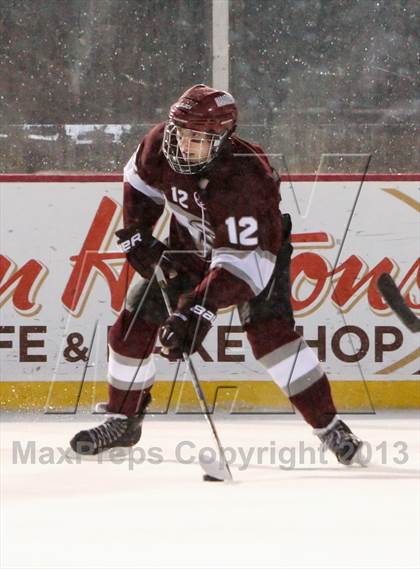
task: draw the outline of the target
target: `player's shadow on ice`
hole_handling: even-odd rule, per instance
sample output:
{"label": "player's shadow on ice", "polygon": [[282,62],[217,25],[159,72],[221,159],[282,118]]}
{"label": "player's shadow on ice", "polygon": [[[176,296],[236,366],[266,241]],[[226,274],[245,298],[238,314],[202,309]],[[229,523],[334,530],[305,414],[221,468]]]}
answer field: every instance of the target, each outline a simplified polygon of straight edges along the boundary
{"label": "player's shadow on ice", "polygon": [[[326,465],[320,466],[315,465],[311,466],[296,466],[292,468],[287,468],[278,466],[262,465],[250,465],[245,469],[241,469],[241,475],[247,471],[263,470],[266,471],[275,471],[280,475],[276,478],[250,479],[242,480],[245,482],[272,482],[280,480],[282,475],[289,475],[295,473],[301,478],[308,479],[335,479],[364,480],[407,479],[418,479],[419,471],[416,469],[376,464],[372,463],[366,466],[355,465],[349,467],[337,465],[338,466],[330,466]],[[234,467],[239,465],[231,465]],[[233,474],[235,478],[235,470]]]}
{"label": "player's shadow on ice", "polygon": [[[419,473],[417,469],[386,465],[371,463],[366,466],[354,465],[349,467],[338,465],[298,465],[291,467],[283,465],[261,465],[251,464],[245,467],[239,462],[230,463],[234,480],[242,483],[250,482],[254,483],[264,481],[279,481],[286,475],[296,473],[300,477],[307,479],[360,479],[364,480],[395,479],[418,479]],[[79,462],[86,462],[109,463],[116,462],[114,458],[106,452],[99,456],[79,456]],[[253,474],[258,471],[268,471],[277,473],[276,478],[249,479],[246,475],[251,470]],[[165,459],[154,465],[158,469],[160,465],[169,464],[177,464],[181,466],[194,466],[200,468],[198,460],[186,464],[174,459]],[[130,458],[128,451],[126,457],[120,454],[118,458],[118,464],[128,463]],[[134,463],[135,470],[141,469],[142,464]],[[69,457],[74,458],[74,452],[69,448]]]}

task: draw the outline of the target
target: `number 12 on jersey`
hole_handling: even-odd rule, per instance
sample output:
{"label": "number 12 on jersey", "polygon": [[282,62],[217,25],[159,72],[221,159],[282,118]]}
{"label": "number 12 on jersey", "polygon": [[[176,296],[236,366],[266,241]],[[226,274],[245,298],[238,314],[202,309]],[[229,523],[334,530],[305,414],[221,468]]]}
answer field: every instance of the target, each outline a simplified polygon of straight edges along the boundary
{"label": "number 12 on jersey", "polygon": [[229,240],[232,244],[248,246],[253,246],[258,244],[258,238],[256,235],[258,228],[258,222],[253,216],[246,216],[242,217],[238,220],[232,216],[225,220],[228,230],[228,234]]}

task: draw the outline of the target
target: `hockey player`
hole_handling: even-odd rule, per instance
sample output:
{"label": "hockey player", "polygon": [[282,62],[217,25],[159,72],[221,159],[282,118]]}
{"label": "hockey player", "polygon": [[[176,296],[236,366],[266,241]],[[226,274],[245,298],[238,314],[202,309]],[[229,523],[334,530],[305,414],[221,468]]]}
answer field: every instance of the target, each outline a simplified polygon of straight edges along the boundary
{"label": "hockey player", "polygon": [[[314,353],[296,331],[290,299],[289,267],[292,248],[289,238],[291,227],[290,217],[279,212],[279,179],[261,148],[234,135],[237,122],[237,107],[231,94],[202,85],[196,85],[186,91],[171,108],[167,122],[157,125],[148,132],[124,169],[124,228],[116,232],[128,261],[145,280],[129,291],[126,306],[109,333],[109,402],[98,406],[111,415],[102,425],[76,434],[70,444],[75,451],[84,454],[95,454],[115,446],[133,446],[140,440],[144,413],[150,401],[155,372],[153,353],[158,334],[163,348],[160,354],[171,359],[181,358],[184,350],[191,355],[199,348],[215,320],[218,309],[235,305],[255,357],[284,391],[293,405],[340,462],[347,465],[355,460],[361,442],[338,416],[332,398],[328,380]],[[169,317],[153,271],[159,262],[168,277],[168,292],[176,311]],[[152,232],[166,205],[171,212],[170,235],[166,244],[154,239]]]}

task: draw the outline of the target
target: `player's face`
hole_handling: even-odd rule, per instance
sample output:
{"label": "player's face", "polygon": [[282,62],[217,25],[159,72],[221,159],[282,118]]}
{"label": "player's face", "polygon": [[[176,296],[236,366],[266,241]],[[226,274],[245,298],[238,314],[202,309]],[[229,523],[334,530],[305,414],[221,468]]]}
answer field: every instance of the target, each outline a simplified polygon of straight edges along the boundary
{"label": "player's face", "polygon": [[177,127],[177,139],[179,147],[184,158],[194,162],[195,161],[201,161],[206,159],[209,155],[211,144],[211,138],[205,133],[193,130]]}

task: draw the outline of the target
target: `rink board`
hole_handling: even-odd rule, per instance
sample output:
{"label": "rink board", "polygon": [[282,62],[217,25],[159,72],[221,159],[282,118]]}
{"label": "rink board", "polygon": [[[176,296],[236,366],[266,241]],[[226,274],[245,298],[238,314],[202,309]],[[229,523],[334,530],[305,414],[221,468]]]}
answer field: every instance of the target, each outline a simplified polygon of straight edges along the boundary
{"label": "rink board", "polygon": [[[0,240],[0,307],[1,406],[12,409],[47,408],[52,412],[73,409],[106,398],[107,330],[123,306],[127,283],[137,281],[118,250],[113,233],[121,224],[122,187],[120,175],[1,175],[0,180],[1,219]],[[282,211],[291,213],[293,220],[292,296],[297,324],[320,359],[331,380],[338,407],[344,410],[364,411],[379,408],[419,407],[419,350],[417,338],[403,326],[382,301],[375,284],[376,277],[383,271],[392,273],[410,307],[419,313],[419,210],[418,191],[420,175],[373,175],[357,175],[299,175],[282,178]],[[253,357],[235,311],[225,309],[206,340],[203,353],[195,357],[198,373],[214,406],[237,412],[293,412],[286,398]],[[154,390],[154,410],[176,409],[180,412],[193,412],[198,407],[189,378],[176,365],[156,356],[157,380]],[[166,214],[157,230],[160,237],[165,235]],[[90,356],[87,368],[84,359],[88,352]]]}

